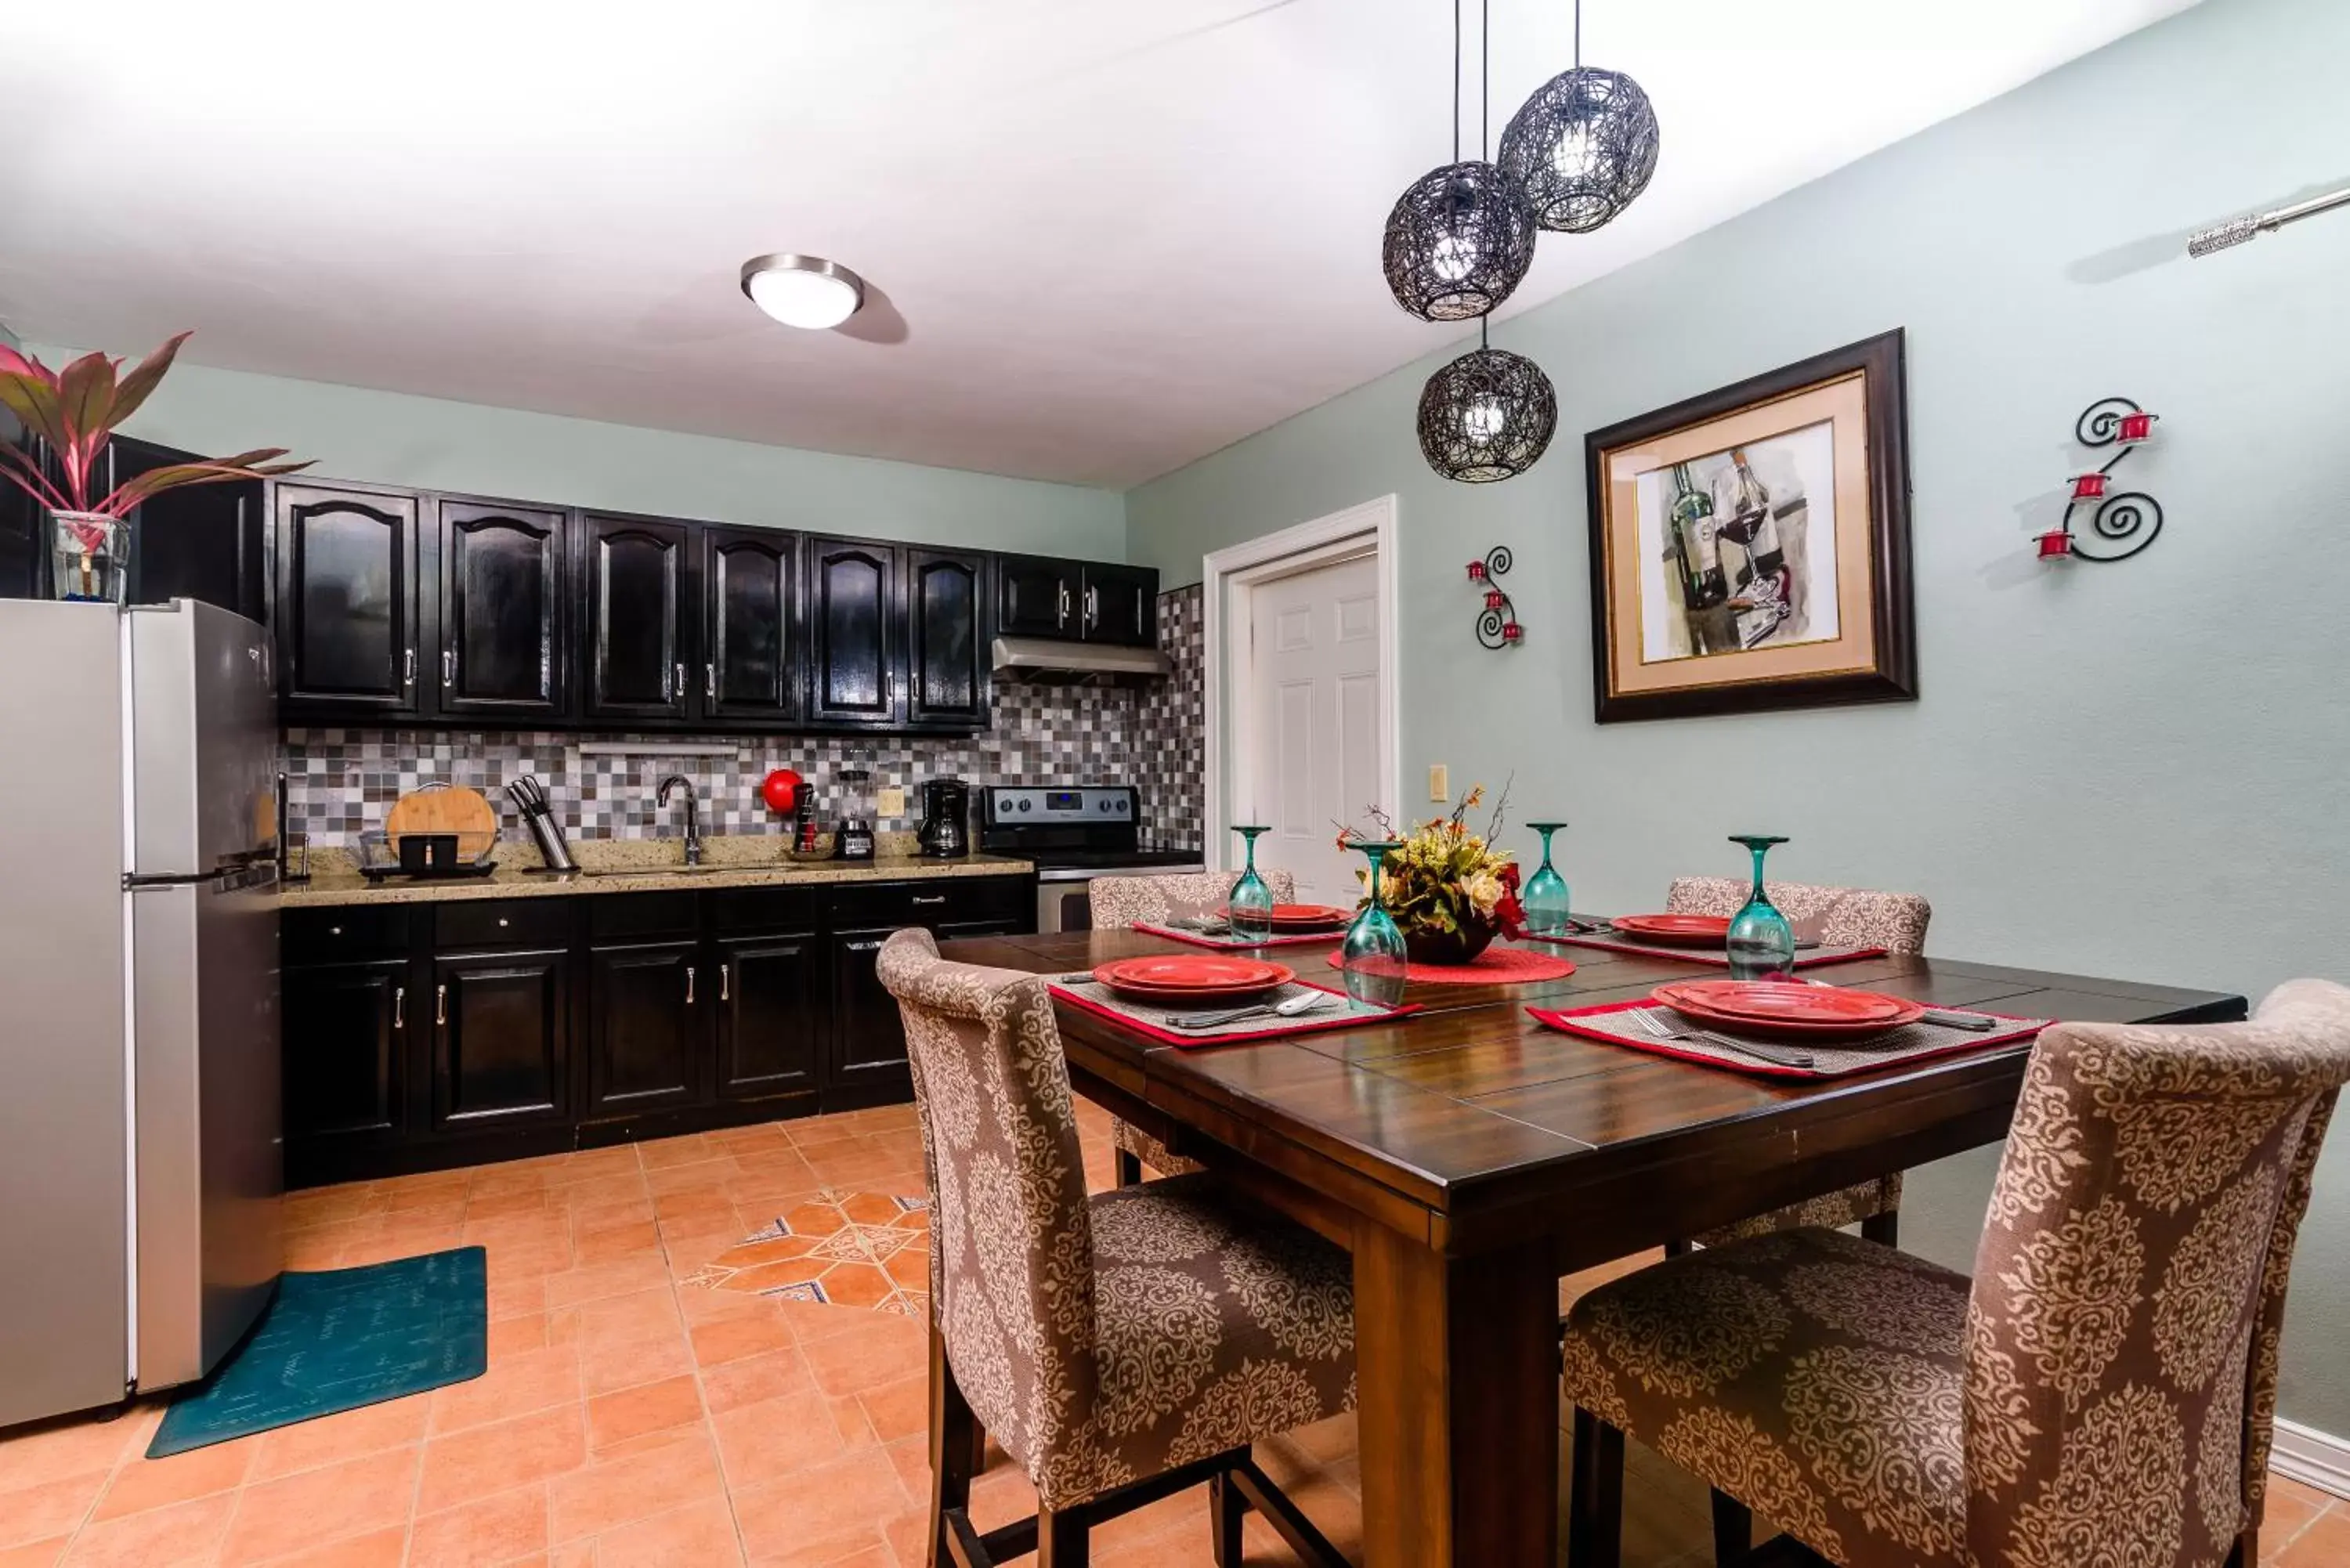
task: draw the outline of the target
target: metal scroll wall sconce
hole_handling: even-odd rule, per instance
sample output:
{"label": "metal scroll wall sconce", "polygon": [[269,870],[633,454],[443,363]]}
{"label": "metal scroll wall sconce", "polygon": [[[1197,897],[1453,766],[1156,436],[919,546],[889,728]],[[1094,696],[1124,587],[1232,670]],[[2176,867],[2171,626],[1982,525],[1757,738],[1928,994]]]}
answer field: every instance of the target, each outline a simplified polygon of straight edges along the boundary
{"label": "metal scroll wall sconce", "polygon": [[[2137,447],[2150,440],[2157,416],[2126,398],[2106,398],[2090,405],[2076,421],[2075,440],[2091,450],[2110,446],[2118,449],[2097,469],[2072,476],[2068,504],[2060,526],[2036,536],[2037,555],[2043,560],[2075,559],[2107,564],[2129,558],[2153,544],[2164,522],[2160,504],[2146,493],[2113,491],[2111,475]],[[2074,512],[2088,504],[2095,504],[2084,535],[2073,533]]]}
{"label": "metal scroll wall sconce", "polygon": [[1504,545],[1492,548],[1482,559],[1467,564],[1468,579],[1483,587],[1483,605],[1476,622],[1476,635],[1481,645],[1492,650],[1520,645],[1523,632],[1510,598],[1495,579],[1508,573],[1513,563],[1512,552]]}

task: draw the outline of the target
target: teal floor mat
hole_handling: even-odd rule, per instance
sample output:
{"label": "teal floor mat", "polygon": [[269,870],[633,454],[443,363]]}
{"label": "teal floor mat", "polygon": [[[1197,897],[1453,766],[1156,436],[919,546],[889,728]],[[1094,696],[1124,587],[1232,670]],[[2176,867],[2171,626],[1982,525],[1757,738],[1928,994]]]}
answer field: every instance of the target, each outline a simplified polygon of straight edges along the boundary
{"label": "teal floor mat", "polygon": [[146,1456],[159,1458],[477,1377],[486,1369],[486,1251],[477,1245],[352,1269],[283,1274],[276,1299],[249,1335],[206,1383],[178,1398],[167,1411]]}

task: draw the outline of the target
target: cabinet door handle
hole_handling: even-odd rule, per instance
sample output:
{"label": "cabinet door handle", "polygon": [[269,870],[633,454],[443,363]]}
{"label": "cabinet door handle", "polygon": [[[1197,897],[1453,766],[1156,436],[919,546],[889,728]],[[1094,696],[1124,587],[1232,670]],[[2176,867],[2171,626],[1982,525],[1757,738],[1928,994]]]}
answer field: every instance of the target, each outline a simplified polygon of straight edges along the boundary
{"label": "cabinet door handle", "polygon": [[411,647],[404,649],[402,681],[403,687],[413,687],[416,676],[416,650]]}
{"label": "cabinet door handle", "polygon": [[456,670],[457,655],[453,647],[443,650],[442,657],[442,672],[444,688],[452,688]]}
{"label": "cabinet door handle", "polygon": [[446,984],[436,986],[435,1018],[436,1025],[445,1027],[447,1021],[446,1004],[448,991]]}
{"label": "cabinet door handle", "polygon": [[1086,588],[1084,597],[1084,626],[1086,629],[1093,629],[1098,623],[1099,608],[1098,586],[1089,584]]}
{"label": "cabinet door handle", "polygon": [[705,697],[713,700],[717,697],[716,687],[715,667],[714,661],[705,663],[705,680],[704,684]]}
{"label": "cabinet door handle", "polygon": [[847,950],[854,952],[878,951],[885,943],[886,938],[869,940],[853,941],[846,944]]}
{"label": "cabinet door handle", "polygon": [[1063,581],[1058,584],[1058,595],[1056,626],[1065,628],[1068,618],[1071,606],[1071,597],[1066,582]]}
{"label": "cabinet door handle", "polygon": [[695,990],[696,968],[690,965],[686,969],[686,1003],[692,1006],[695,1001]]}
{"label": "cabinet door handle", "polygon": [[404,1030],[405,986],[395,987],[393,1017],[391,1028],[395,1031]]}
{"label": "cabinet door handle", "polygon": [[948,900],[945,895],[924,897],[912,897],[910,901],[911,905],[918,907],[944,905]]}
{"label": "cabinet door handle", "polygon": [[681,661],[673,664],[673,685],[671,694],[671,701],[681,701],[686,691],[684,666]]}
{"label": "cabinet door handle", "polygon": [[721,963],[721,1001],[725,1002],[731,1000],[731,964]]}

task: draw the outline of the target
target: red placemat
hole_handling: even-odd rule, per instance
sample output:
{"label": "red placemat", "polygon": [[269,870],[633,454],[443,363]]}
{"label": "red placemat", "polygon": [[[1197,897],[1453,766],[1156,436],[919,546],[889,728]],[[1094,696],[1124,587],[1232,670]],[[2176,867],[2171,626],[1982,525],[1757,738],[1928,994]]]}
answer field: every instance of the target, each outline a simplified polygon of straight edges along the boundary
{"label": "red placemat", "polygon": [[[1720,968],[1728,968],[1727,953],[1711,949],[1641,941],[1617,934],[1542,935],[1526,939],[1550,944],[1571,945]],[[1798,951],[1791,967],[1796,970],[1885,956],[1888,950],[1881,946],[1828,947]]]}
{"label": "red placemat", "polygon": [[1129,928],[1136,931],[1218,950],[1247,950],[1269,947],[1336,942],[1344,940],[1345,927],[1301,934],[1274,934],[1262,940],[1237,940],[1137,920]]}
{"label": "red placemat", "polygon": [[[1567,977],[1575,972],[1575,963],[1560,956],[1513,948],[1492,947],[1466,965],[1408,964],[1408,981],[1440,984],[1482,984],[1536,981]],[[1332,953],[1327,961],[1332,968],[1343,967],[1343,953]]]}
{"label": "red placemat", "polygon": [[[1170,1028],[1166,1021],[1186,1010],[1117,994],[1087,975],[1069,975],[1047,981],[1055,1000],[1113,1021],[1164,1044],[1187,1048],[1273,1040],[1305,1033],[1387,1023],[1420,1012],[1417,1004],[1388,1008],[1354,1002],[1336,988],[1295,980],[1266,994],[1266,1001],[1285,1000],[1310,991],[1329,992],[1338,997],[1338,1004],[1326,1012],[1318,1012],[1293,1019],[1262,1016],[1198,1032]],[[1223,1007],[1207,1006],[1189,1010],[1194,1012],[1225,1011]]]}
{"label": "red placemat", "polygon": [[1769,1063],[1700,1041],[1662,1040],[1652,1037],[1623,1015],[1650,1010],[1685,1026],[1693,1023],[1649,999],[1566,1010],[1527,1008],[1528,1013],[1547,1027],[1584,1038],[1700,1064],[1755,1075],[1797,1079],[1823,1079],[1908,1064],[1946,1055],[2007,1045],[2034,1038],[2050,1022],[1968,1009],[1945,1009],[2000,1019],[2012,1026],[1982,1033],[1923,1023],[1898,1027],[1871,1042],[1800,1041],[1775,1036],[1768,1043],[1810,1054],[1815,1064],[1808,1069]]}

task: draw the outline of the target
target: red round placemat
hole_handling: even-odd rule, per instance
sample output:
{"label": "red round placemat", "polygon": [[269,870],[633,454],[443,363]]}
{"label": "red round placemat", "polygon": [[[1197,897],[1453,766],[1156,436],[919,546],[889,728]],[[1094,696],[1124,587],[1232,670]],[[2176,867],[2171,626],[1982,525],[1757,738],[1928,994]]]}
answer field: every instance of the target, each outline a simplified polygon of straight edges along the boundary
{"label": "red round placemat", "polygon": [[[1524,950],[1494,946],[1466,965],[1436,965],[1413,962],[1408,966],[1408,981],[1414,982],[1466,984],[1524,982],[1565,978],[1575,972],[1575,964],[1563,957]],[[1327,959],[1330,967],[1342,968],[1342,953],[1333,952]]]}

